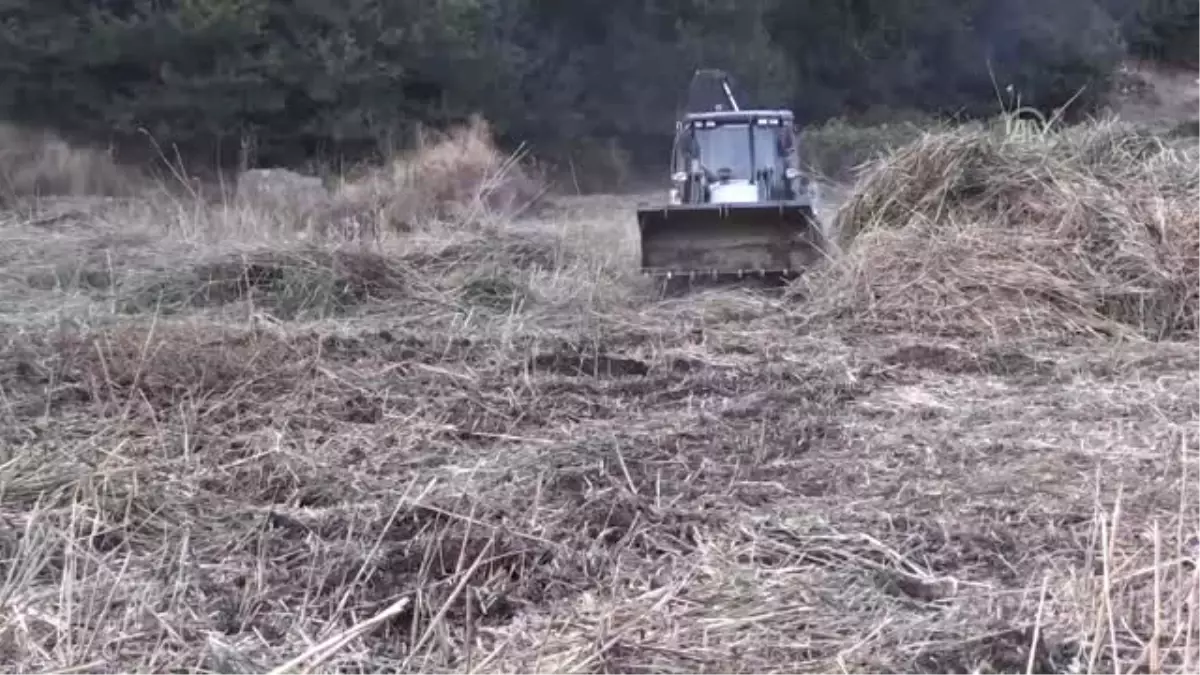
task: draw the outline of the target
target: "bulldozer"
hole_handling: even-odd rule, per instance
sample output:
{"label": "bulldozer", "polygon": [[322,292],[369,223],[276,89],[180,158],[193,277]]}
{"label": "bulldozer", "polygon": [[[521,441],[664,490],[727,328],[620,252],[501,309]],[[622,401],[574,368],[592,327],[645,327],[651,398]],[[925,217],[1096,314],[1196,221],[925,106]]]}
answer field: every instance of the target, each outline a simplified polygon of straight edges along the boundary
{"label": "bulldozer", "polygon": [[685,108],[677,117],[671,162],[671,184],[666,205],[639,207],[637,217],[640,235],[642,272],[658,279],[723,281],[751,277],[782,283],[797,276],[825,255],[825,236],[815,209],[816,186],[800,167],[793,111],[782,109],[743,109],[735,96],[729,75],[719,70],[697,70],[692,77]]}

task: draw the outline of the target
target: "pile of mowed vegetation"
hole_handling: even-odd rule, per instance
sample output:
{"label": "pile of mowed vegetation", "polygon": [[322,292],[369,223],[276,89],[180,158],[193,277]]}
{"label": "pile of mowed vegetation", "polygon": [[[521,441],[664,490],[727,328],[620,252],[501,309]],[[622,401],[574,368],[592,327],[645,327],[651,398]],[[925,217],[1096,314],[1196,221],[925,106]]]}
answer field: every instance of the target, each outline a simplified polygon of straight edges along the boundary
{"label": "pile of mowed vegetation", "polygon": [[1035,124],[1014,122],[972,125],[926,133],[865,168],[836,221],[844,256],[812,280],[809,296],[819,306],[886,329],[981,336],[1041,333],[1131,335],[1152,339],[1195,337],[1197,326],[1198,248],[1198,154],[1194,144],[1174,142],[1112,119],[1052,131]]}

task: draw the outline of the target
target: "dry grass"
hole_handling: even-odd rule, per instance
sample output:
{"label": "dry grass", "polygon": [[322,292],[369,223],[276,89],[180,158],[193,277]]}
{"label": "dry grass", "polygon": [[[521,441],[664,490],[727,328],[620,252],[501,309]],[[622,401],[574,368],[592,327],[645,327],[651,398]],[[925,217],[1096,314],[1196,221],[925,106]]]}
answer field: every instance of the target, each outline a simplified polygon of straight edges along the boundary
{"label": "dry grass", "polygon": [[414,150],[395,157],[383,167],[370,169],[365,174],[343,182],[334,195],[332,208],[334,217],[367,220],[378,230],[404,231],[431,220],[457,222],[472,221],[488,213],[510,217],[527,208],[543,194],[540,182],[531,176],[529,167],[522,163],[523,155],[507,155],[497,148],[488,123],[479,117],[473,117],[468,124],[442,132],[423,132]]}
{"label": "dry grass", "polygon": [[498,149],[487,122],[475,116],[468,123],[442,132],[422,132],[412,150],[396,154],[381,166],[366,167],[341,177],[330,191],[319,178],[281,169],[260,169],[240,174],[235,199],[226,201],[214,225],[212,213],[195,214],[191,198],[174,206],[186,213],[178,219],[183,227],[199,218],[206,220],[205,226],[189,228],[205,232],[246,228],[273,233],[282,230],[326,241],[373,243],[392,234],[423,230],[468,229],[481,225],[488,227],[529,212],[544,196],[544,186],[533,165],[523,153],[508,154]]}
{"label": "dry grass", "polygon": [[87,195],[116,195],[129,194],[135,182],[129,171],[116,165],[109,154],[100,150],[72,145],[52,133],[21,128],[8,124],[0,124],[0,204],[19,198],[33,196]]}
{"label": "dry grass", "polygon": [[925,130],[939,126],[935,120],[915,118],[867,125],[853,125],[841,119],[830,120],[818,126],[806,126],[798,139],[803,161],[809,170],[825,180],[839,182],[853,181],[856,172],[864,165],[914,140]]}
{"label": "dry grass", "polygon": [[884,327],[976,335],[1122,333],[1156,339],[1197,334],[1197,308],[1200,181],[1195,147],[1166,145],[1162,140],[1112,120],[1056,133],[1032,126],[984,129],[972,127],[927,135],[879,162],[861,177],[852,197],[839,214],[838,225],[847,256],[837,268],[818,280],[814,293],[843,311]]}
{"label": "dry grass", "polygon": [[0,223],[8,246],[0,258],[0,663],[12,671],[831,672],[1194,672],[1200,660],[1200,501],[1196,490],[1199,360],[1192,343],[1129,343],[1089,336],[1056,342],[864,333],[857,322],[816,322],[811,308],[787,299],[733,290],[659,301],[633,276],[628,205],[614,199],[559,200],[556,213],[514,222],[488,217],[470,228],[423,222],[368,249],[300,239],[285,223],[260,220],[254,211],[170,202],[76,206],[63,215],[8,213]]}

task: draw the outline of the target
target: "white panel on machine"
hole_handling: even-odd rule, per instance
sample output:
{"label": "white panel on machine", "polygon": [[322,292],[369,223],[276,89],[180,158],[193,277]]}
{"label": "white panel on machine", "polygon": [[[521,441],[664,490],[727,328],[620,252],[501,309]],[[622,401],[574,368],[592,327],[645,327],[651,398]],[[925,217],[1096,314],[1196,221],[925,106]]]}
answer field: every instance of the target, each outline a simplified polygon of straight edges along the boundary
{"label": "white panel on machine", "polygon": [[757,186],[745,180],[737,180],[724,183],[711,184],[711,202],[715,204],[736,204],[755,203],[759,201],[759,192]]}

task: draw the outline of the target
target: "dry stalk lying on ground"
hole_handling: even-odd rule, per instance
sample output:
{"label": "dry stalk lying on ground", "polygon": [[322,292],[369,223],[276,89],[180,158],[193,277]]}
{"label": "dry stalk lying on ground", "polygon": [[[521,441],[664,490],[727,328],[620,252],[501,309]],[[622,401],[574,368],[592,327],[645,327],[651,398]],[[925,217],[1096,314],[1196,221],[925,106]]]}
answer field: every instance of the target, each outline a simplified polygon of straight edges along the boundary
{"label": "dry stalk lying on ground", "polygon": [[847,258],[831,272],[819,278],[811,296],[861,320],[891,327],[986,335],[1041,332],[1134,334],[1155,339],[1196,334],[1199,277],[1197,251],[1200,229],[1196,206],[1200,188],[1195,147],[1167,147],[1163,141],[1112,121],[1051,133],[1021,134],[971,127],[927,135],[876,164],[860,180],[838,221]]}
{"label": "dry stalk lying on ground", "polygon": [[[864,353],[831,338],[782,341],[767,364],[743,352],[738,326],[708,326],[709,345],[686,347],[685,334],[657,333],[672,349],[651,358],[637,335],[560,343],[528,333],[515,341],[498,326],[468,330],[426,315],[424,327],[259,331],[183,322],[11,340],[0,370],[6,389],[3,547],[13,573],[3,587],[14,668],[268,670],[348,631],[347,642],[318,655],[323,669],[516,671],[714,669],[750,672],[849,669],[914,671],[1017,670],[1033,657],[1036,670],[1069,670],[1074,660],[1135,662],[1155,629],[1150,598],[1159,598],[1158,662],[1182,670],[1193,611],[1195,500],[1177,501],[1196,472],[1194,441],[1177,421],[1142,430],[1143,406],[1164,420],[1184,420],[1195,403],[1177,395],[1196,385],[1158,351],[1130,363],[1070,351],[1040,355],[902,346]],[[1114,525],[1116,482],[1127,484]],[[1103,467],[1101,483],[1075,475]],[[751,337],[764,348],[780,335]],[[1182,347],[1170,359],[1196,360]]]}

